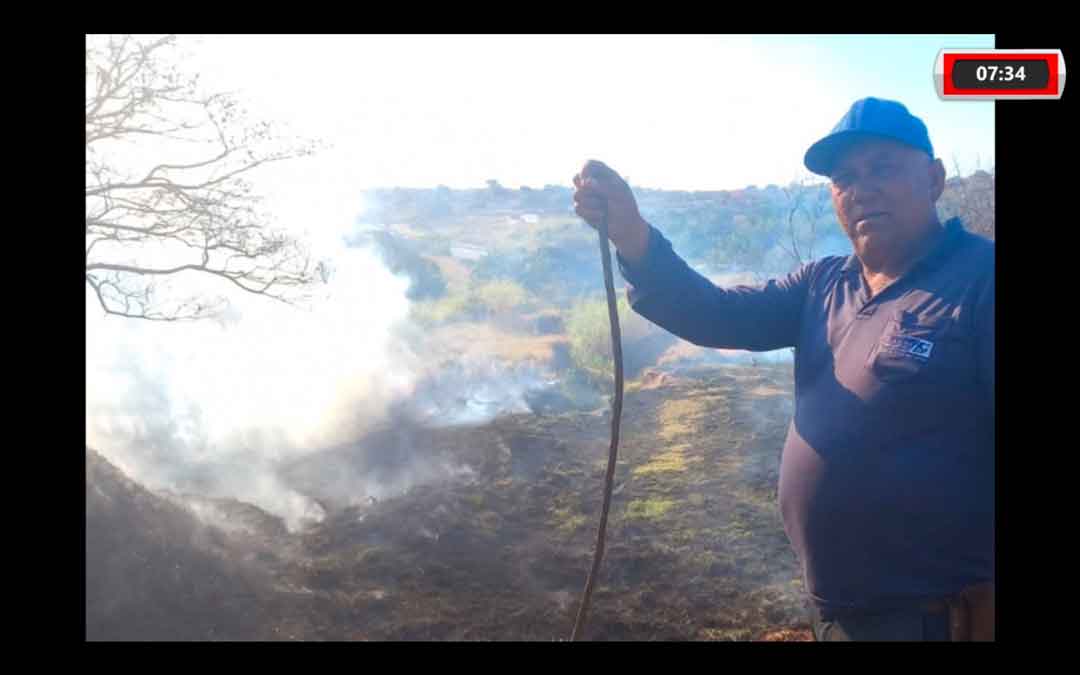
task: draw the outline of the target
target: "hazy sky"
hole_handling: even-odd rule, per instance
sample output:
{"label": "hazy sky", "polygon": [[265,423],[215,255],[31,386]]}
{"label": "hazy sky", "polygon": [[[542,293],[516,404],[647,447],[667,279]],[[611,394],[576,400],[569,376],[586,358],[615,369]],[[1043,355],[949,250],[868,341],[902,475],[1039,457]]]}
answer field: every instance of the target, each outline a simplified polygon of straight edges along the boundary
{"label": "hazy sky", "polygon": [[330,142],[334,147],[301,168],[285,169],[278,181],[303,181],[329,195],[345,195],[366,187],[479,187],[492,177],[507,187],[567,184],[586,158],[604,159],[638,186],[672,189],[728,189],[788,182],[804,171],[801,160],[807,146],[830,129],[855,99],[869,95],[898,99],[927,122],[938,154],[952,171],[954,157],[964,172],[994,164],[994,103],[985,101],[941,101],[934,90],[931,67],[943,47],[993,47],[993,35],[753,36],[486,36],[214,36],[182,36],[181,44],[192,51],[185,66],[200,72],[207,88],[234,90],[257,117],[286,121],[294,132]]}

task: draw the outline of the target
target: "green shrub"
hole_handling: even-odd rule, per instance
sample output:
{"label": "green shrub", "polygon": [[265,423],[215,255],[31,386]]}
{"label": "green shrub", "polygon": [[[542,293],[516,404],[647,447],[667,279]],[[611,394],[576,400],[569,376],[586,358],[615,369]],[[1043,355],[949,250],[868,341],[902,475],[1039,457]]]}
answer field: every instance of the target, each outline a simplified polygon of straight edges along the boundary
{"label": "green shrub", "polygon": [[469,289],[453,290],[439,299],[414,302],[412,306],[412,317],[421,324],[431,326],[458,320],[479,320],[508,313],[529,301],[529,293],[517,283],[507,280],[496,280],[472,285]]}
{"label": "green shrub", "polygon": [[[610,381],[614,373],[611,347],[610,322],[605,298],[580,300],[570,311],[566,325],[570,343],[570,357],[576,367],[595,380]],[[631,309],[625,295],[620,295],[617,303],[622,341],[625,353],[626,346],[647,336],[659,329]]]}
{"label": "green shrub", "polygon": [[521,285],[506,279],[499,279],[477,285],[472,289],[472,294],[475,304],[486,309],[491,314],[501,314],[509,311],[525,303],[528,298],[528,293]]}
{"label": "green shrub", "polygon": [[451,321],[472,318],[476,311],[475,301],[469,293],[460,291],[450,293],[436,300],[427,300],[414,302],[411,307],[412,317],[420,324],[429,326],[441,324]]}

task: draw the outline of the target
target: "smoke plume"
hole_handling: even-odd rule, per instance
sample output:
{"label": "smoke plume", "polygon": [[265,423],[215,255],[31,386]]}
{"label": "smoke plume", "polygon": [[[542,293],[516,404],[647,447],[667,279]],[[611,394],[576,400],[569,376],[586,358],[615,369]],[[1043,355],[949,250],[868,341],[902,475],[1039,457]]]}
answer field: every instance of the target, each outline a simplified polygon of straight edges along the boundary
{"label": "smoke plume", "polygon": [[282,483],[274,467],[310,452],[354,439],[379,421],[394,400],[409,394],[415,378],[411,353],[392,338],[392,329],[408,313],[407,280],[393,276],[369,250],[339,247],[327,252],[333,270],[311,305],[302,308],[251,295],[234,296],[228,315],[217,321],[161,323],[104,316],[91,293],[87,294],[87,442],[148,487],[244,499],[284,518],[290,528],[321,516],[319,506]]}

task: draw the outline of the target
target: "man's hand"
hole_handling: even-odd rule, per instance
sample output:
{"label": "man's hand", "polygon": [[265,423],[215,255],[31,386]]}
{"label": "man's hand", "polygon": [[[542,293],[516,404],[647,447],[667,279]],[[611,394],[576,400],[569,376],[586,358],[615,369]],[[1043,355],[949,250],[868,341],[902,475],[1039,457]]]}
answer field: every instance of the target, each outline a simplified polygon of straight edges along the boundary
{"label": "man's hand", "polygon": [[580,173],[574,176],[573,181],[576,189],[573,196],[576,213],[594,228],[598,227],[606,209],[608,220],[608,236],[623,257],[631,262],[639,261],[647,252],[649,227],[639,213],[636,201],[628,184],[614,171],[602,162],[589,159]]}

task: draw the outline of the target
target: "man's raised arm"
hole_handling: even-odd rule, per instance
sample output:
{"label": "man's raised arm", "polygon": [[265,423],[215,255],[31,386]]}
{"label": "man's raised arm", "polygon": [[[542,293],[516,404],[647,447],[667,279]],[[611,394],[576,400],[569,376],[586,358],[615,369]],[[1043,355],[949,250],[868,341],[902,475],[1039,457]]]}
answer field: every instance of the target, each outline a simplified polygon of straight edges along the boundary
{"label": "man's raised arm", "polygon": [[689,267],[673,250],[669,241],[642,218],[628,184],[615,172],[601,162],[590,160],[575,178],[574,211],[595,228],[607,214],[609,237],[618,250],[617,260],[623,276],[631,285],[629,296],[631,306],[641,315],[674,334],[696,344],[709,347],[766,351],[795,345],[812,266],[805,266],[796,272],[758,287],[740,286],[723,289]]}

